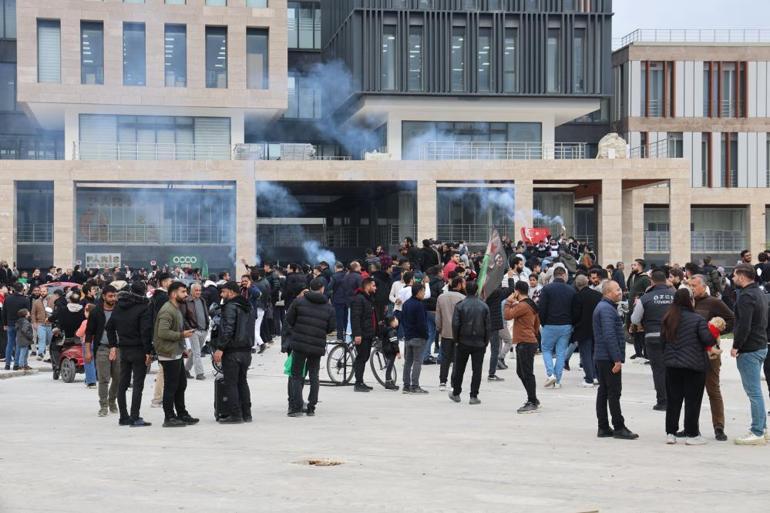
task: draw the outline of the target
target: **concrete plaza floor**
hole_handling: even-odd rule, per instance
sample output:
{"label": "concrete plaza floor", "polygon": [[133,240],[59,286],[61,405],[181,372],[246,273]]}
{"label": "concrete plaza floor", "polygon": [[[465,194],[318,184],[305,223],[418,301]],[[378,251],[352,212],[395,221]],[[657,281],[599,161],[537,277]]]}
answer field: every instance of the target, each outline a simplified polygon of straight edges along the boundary
{"label": "concrete plaza floor", "polygon": [[[509,370],[499,372],[506,382],[481,384],[481,405],[455,404],[438,390],[438,366],[424,367],[422,381],[430,395],[406,396],[379,388],[368,394],[354,393],[352,388],[322,387],[316,418],[288,418],[283,359],[276,346],[256,358],[250,375],[254,423],[224,427],[213,422],[213,379],[190,382],[187,394],[188,411],[202,419],[198,426],[162,430],[162,409],[150,408],[153,375],[146,380],[143,415],[154,426],[140,430],[117,426],[117,416],[97,418],[97,392],[84,388],[81,374],[73,385],[52,381],[50,371],[0,381],[0,431],[4,443],[0,456],[0,513],[179,512],[466,512],[678,512],[701,511],[766,512],[770,493],[770,447],[742,447],[714,441],[707,399],[701,415],[701,431],[710,439],[707,446],[664,445],[664,414],[650,410],[654,400],[649,367],[630,363],[624,369],[623,410],[629,426],[641,435],[635,442],[596,438],[595,390],[581,388],[576,354],[562,390],[542,389],[542,359],[537,358],[538,393],[544,408],[536,415],[517,415],[515,411],[524,401],[523,389],[515,375],[515,360]],[[734,360],[725,355],[722,382],[727,412],[727,434],[732,437],[745,433],[749,420],[748,401],[741,388]],[[312,467],[301,462],[315,458],[329,458],[344,463],[333,467]]]}

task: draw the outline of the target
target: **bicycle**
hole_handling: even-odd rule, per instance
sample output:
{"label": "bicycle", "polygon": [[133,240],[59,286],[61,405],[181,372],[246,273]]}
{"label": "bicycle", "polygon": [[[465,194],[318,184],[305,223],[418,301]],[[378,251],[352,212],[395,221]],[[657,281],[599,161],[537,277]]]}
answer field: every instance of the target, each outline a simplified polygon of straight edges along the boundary
{"label": "bicycle", "polygon": [[[357,346],[352,342],[342,342],[336,341],[327,341],[327,344],[332,345],[331,349],[327,352],[327,359],[326,366],[328,375],[331,382],[337,386],[348,385],[354,374],[354,364],[357,353]],[[372,344],[372,348],[369,361],[372,373],[379,384],[384,387],[386,382],[385,375],[387,365],[387,361],[381,350],[381,345],[379,339],[375,339]],[[392,373],[393,381],[397,381],[397,372],[395,366]]]}

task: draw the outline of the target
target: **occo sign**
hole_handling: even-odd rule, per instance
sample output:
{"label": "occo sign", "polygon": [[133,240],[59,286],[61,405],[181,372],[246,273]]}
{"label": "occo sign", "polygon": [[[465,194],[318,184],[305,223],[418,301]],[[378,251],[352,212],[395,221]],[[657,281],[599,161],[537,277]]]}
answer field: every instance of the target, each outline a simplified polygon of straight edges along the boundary
{"label": "occo sign", "polygon": [[174,265],[196,265],[198,262],[198,257],[194,256],[173,256],[170,262]]}

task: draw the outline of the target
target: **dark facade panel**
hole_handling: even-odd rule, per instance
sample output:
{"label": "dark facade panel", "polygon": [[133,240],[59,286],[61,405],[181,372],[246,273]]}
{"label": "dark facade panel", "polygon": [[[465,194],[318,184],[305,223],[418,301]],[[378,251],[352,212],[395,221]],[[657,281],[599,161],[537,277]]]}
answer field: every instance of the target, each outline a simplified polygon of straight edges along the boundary
{"label": "dark facade panel", "polygon": [[[611,3],[556,0],[529,1],[445,0],[344,0],[322,3],[323,21],[323,48],[325,60],[341,60],[352,72],[355,90],[363,93],[496,96],[608,97],[611,93]],[[576,6],[591,9],[579,10]]]}

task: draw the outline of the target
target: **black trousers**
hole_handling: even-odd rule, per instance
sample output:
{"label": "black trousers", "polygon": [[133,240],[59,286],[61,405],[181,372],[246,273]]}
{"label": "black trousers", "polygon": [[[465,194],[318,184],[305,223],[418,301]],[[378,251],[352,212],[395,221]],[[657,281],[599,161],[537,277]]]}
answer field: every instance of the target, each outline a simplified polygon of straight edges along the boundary
{"label": "black trousers", "polygon": [[[59,371],[61,354],[61,347],[56,340],[51,343],[49,350],[50,352],[50,359],[52,368],[54,372]],[[93,353],[94,363],[96,358],[95,350]]]}
{"label": "black trousers", "polygon": [[675,434],[678,430],[681,411],[683,402],[685,411],[684,428],[686,437],[695,437],[699,435],[699,418],[707,373],[688,369],[666,367],[666,380],[668,399],[666,413],[666,434]]}
{"label": "black trousers", "polygon": [[666,404],[667,400],[666,375],[666,368],[663,362],[663,348],[659,338],[646,341],[646,353],[651,367],[656,395],[657,404]]}
{"label": "black trousers", "polygon": [[539,404],[536,394],[536,379],[534,373],[534,361],[537,349],[537,343],[519,343],[515,345],[516,357],[516,372],[524,387],[527,393],[527,401],[534,404]]}
{"label": "black trousers", "polygon": [[611,373],[615,363],[604,360],[596,362],[597,366],[599,386],[597,393],[596,408],[599,429],[609,429],[609,423],[607,410],[608,406],[612,418],[612,422],[614,429],[619,430],[625,428],[625,423],[621,411],[620,400],[622,388],[622,371],[616,374]]}
{"label": "black trousers", "polygon": [[441,352],[442,356],[440,366],[440,384],[446,383],[449,375],[449,370],[454,360],[455,352],[455,343],[453,339],[441,337]]}
{"label": "black trousers", "polygon": [[250,351],[227,351],[223,354],[222,361],[222,367],[224,382],[225,392],[230,408],[230,415],[235,418],[251,418],[251,404],[250,391],[247,379],[247,372],[251,362],[252,356]]}
{"label": "black trousers", "polygon": [[385,373],[386,381],[393,381],[392,376],[395,365],[396,356],[391,354],[387,354],[389,355],[384,355],[385,359],[386,366]]}
{"label": "black trousers", "polygon": [[472,369],[472,373],[470,397],[477,397],[479,392],[483,369],[483,360],[486,349],[486,346],[480,347],[472,347],[460,343],[455,344],[455,358],[452,378],[453,394],[457,396],[461,394],[464,375],[469,358],[471,359]]}
{"label": "black trousers", "polygon": [[185,405],[185,392],[187,385],[187,381],[183,357],[176,360],[164,361],[160,361],[164,374],[164,383],[162,403],[166,421],[175,417],[182,417],[188,414]]}
{"label": "black trousers", "polygon": [[359,384],[364,382],[364,375],[366,364],[370,356],[372,341],[371,339],[363,339],[360,345],[356,346],[357,352],[354,364],[355,383]]}
{"label": "black trousers", "polygon": [[305,379],[304,369],[307,364],[307,371],[310,383],[310,389],[307,407],[308,411],[314,411],[318,401],[319,389],[319,378],[320,360],[321,356],[311,355],[297,351],[293,351],[291,374],[289,378],[289,408],[291,412],[301,412],[303,405],[303,391]]}
{"label": "black trousers", "polygon": [[631,335],[633,336],[633,341],[635,353],[636,357],[641,357],[645,356],[645,332],[635,332]]}
{"label": "black trousers", "polygon": [[[133,421],[140,417],[140,411],[144,384],[147,371],[147,366],[145,360],[146,356],[141,346],[129,347],[122,347],[119,352],[120,358],[120,375],[117,400],[120,412],[120,419],[126,419],[130,417]],[[126,394],[129,386],[132,382],[133,375],[133,381],[130,416],[127,409]]]}

